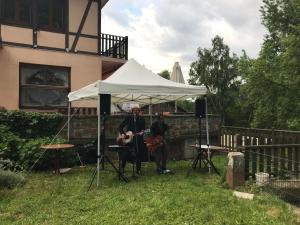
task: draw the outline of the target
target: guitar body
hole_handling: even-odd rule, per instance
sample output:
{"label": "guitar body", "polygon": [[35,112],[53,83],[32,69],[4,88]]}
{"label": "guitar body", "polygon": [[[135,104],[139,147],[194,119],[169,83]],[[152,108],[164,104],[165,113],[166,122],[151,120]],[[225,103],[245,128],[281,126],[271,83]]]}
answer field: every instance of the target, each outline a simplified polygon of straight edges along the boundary
{"label": "guitar body", "polygon": [[133,132],[129,131],[124,134],[120,134],[120,132],[117,138],[117,144],[123,146],[133,142],[133,138],[134,136]]}
{"label": "guitar body", "polygon": [[159,136],[154,137],[151,135],[146,138],[146,143],[148,151],[152,152],[156,151],[158,147],[160,147],[164,145],[164,141],[162,136],[158,135]]}

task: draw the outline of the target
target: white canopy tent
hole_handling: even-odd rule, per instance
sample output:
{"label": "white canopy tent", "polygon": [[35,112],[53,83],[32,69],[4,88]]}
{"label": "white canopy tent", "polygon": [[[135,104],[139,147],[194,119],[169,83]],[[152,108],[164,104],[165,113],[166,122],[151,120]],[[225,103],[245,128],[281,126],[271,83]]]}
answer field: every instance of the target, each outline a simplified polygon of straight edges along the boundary
{"label": "white canopy tent", "polygon": [[204,86],[195,86],[178,83],[165,79],[142,66],[133,59],[131,59],[127,62],[108,78],[105,80],[99,80],[92,84],[70,93],[68,96],[70,102],[80,100],[97,100],[99,94],[111,94],[111,103],[125,103],[130,101],[134,101],[143,104],[149,104],[150,100],[151,100],[153,104],[189,98],[204,95],[206,94],[207,90]]}
{"label": "white canopy tent", "polygon": [[[203,86],[195,86],[178,83],[165,79],[149,70],[137,62],[133,59],[131,59],[121,67],[108,78],[105,80],[99,80],[91,84],[76,91],[69,93],[68,97],[70,102],[82,100],[98,100],[98,151],[97,170],[98,174],[97,179],[97,187],[99,183],[100,155],[100,112],[100,94],[111,94],[111,103],[125,103],[130,101],[134,101],[141,104],[154,104],[184,99],[206,95],[207,89]],[[69,121],[70,119],[70,112],[69,114]],[[68,126],[68,132],[69,130],[69,124]],[[70,103],[69,108],[70,110]]]}

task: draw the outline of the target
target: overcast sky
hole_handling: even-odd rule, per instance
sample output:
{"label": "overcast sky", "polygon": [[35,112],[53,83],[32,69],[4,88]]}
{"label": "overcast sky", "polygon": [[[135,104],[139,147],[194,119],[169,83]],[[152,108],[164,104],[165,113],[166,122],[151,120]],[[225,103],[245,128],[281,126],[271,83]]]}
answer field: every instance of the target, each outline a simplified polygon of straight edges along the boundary
{"label": "overcast sky", "polygon": [[190,65],[196,58],[196,51],[198,47],[205,48],[211,48],[211,40],[215,35],[219,35],[224,38],[224,42],[229,46],[232,52],[240,56],[244,48],[250,57],[257,57],[264,35],[266,32],[261,23],[259,10],[262,0],[110,0],[104,8],[102,12],[102,32],[116,35],[129,37],[129,58],[133,58],[154,72],[158,73],[165,69],[171,72],[174,62],[178,61],[181,65],[184,77],[187,81]]}

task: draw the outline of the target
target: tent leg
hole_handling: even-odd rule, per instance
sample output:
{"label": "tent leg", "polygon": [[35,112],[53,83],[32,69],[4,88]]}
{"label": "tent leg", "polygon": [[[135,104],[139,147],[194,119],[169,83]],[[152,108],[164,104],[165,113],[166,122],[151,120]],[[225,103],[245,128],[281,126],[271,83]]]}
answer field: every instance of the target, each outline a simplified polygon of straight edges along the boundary
{"label": "tent leg", "polygon": [[71,107],[71,102],[69,102],[68,105],[68,124],[67,137],[69,143],[70,140],[70,121]]}
{"label": "tent leg", "polygon": [[177,101],[175,101],[175,113],[177,113]]}
{"label": "tent leg", "polygon": [[152,119],[153,121],[152,116],[152,98],[150,98],[149,110],[150,120],[150,127],[152,124]]}
{"label": "tent leg", "polygon": [[[208,153],[208,160],[210,163],[210,159],[211,153],[210,155],[210,150],[209,145],[210,147],[209,136],[209,131],[208,116],[207,100],[207,96],[205,96],[205,107],[206,113],[205,111],[206,117],[206,135],[207,139]],[[208,164],[209,174],[211,174],[211,166],[209,162]]]}
{"label": "tent leg", "polygon": [[100,130],[101,122],[100,109],[100,105],[101,101],[100,94],[98,96],[98,104],[97,108],[98,116],[98,134],[97,139],[98,137],[97,152],[97,188],[99,185],[100,167],[100,148],[101,142],[100,144],[101,128]]}

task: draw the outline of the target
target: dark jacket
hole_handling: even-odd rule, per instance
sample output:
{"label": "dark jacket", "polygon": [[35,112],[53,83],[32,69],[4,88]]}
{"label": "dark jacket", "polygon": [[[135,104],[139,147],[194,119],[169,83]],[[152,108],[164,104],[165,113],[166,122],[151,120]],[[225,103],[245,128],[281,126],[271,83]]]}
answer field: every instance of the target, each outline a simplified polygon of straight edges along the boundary
{"label": "dark jacket", "polygon": [[163,137],[165,137],[165,133],[169,128],[169,126],[163,121],[158,121],[154,122],[151,126],[150,131],[151,129],[151,134],[155,137],[159,135]]}
{"label": "dark jacket", "polygon": [[122,133],[126,132],[127,131],[132,131],[133,133],[137,133],[143,130],[145,130],[145,122],[144,118],[138,116],[137,118],[136,116],[136,121],[134,121],[134,116],[129,116],[120,124],[119,128],[119,132]]}

